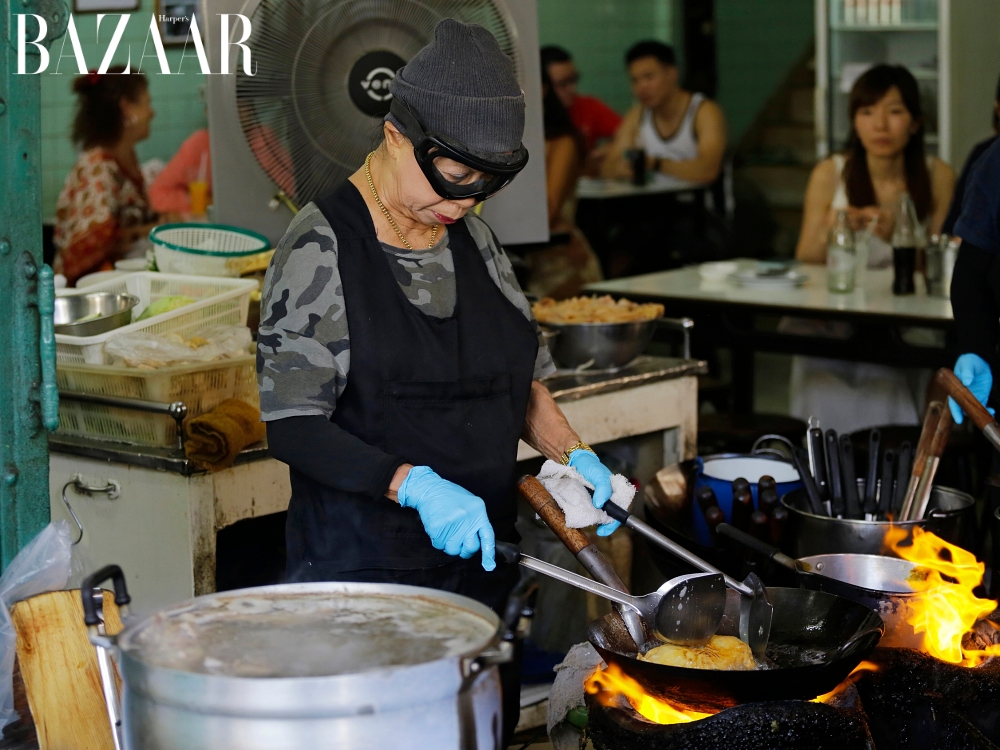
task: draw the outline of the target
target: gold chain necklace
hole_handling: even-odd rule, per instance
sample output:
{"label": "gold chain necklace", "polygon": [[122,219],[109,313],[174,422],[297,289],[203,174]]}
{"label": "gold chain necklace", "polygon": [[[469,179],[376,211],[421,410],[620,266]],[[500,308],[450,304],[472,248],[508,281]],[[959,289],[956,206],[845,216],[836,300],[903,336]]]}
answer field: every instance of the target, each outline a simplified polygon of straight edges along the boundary
{"label": "gold chain necklace", "polygon": [[[414,249],[401,231],[393,218],[381,201],[374,186],[370,171],[370,162],[374,152],[370,152],[367,157],[364,165],[365,173],[372,194],[375,201],[403,244],[408,250],[413,251]],[[428,245],[428,249],[433,248],[434,246],[439,225],[435,224],[432,229],[430,240]]]}

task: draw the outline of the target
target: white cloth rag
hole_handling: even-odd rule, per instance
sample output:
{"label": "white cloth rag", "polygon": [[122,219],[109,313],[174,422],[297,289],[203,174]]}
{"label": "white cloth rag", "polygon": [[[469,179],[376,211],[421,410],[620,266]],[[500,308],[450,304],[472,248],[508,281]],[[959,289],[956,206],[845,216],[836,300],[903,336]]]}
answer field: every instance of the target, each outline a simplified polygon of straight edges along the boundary
{"label": "white cloth rag", "polygon": [[589,642],[573,645],[563,661],[555,667],[556,677],[549,696],[547,720],[547,730],[551,734],[555,726],[564,720],[567,714],[574,708],[585,705],[583,682],[598,669],[605,666],[604,661]]}
{"label": "white cloth rag", "polygon": [[[537,477],[547,491],[551,494],[565,514],[567,528],[583,528],[608,523],[614,520],[602,510],[594,507],[590,493],[595,487],[572,467],[547,460],[543,465]],[[627,510],[633,499],[637,489],[622,475],[616,474],[611,477],[612,493],[611,502]]]}

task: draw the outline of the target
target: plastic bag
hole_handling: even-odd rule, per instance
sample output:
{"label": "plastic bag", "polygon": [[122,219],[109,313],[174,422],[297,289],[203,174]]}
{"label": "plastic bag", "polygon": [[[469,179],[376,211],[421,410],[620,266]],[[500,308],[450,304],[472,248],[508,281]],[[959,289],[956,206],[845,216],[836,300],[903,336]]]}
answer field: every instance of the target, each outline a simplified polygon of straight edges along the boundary
{"label": "plastic bag", "polygon": [[241,356],[248,353],[252,342],[250,330],[244,326],[216,326],[187,339],[181,338],[179,334],[158,334],[146,332],[139,332],[111,337],[104,345],[104,352],[115,359],[115,363],[145,369],[154,369],[167,366],[211,361]]}
{"label": "plastic bag", "polygon": [[9,610],[18,601],[46,592],[64,589],[71,576],[72,535],[69,523],[63,519],[50,524],[19,552],[0,578],[0,659],[0,728],[17,718],[13,703],[13,671],[16,648],[16,635]]}

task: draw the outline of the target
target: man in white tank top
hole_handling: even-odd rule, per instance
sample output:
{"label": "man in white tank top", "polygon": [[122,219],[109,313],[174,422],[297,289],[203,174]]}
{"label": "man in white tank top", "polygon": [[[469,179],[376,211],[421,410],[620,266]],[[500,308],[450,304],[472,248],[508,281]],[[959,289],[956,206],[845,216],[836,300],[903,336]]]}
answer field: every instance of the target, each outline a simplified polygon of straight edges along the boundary
{"label": "man in white tank top", "polygon": [[602,176],[609,178],[632,179],[632,165],[626,158],[626,152],[640,147],[646,153],[647,171],[653,184],[670,189],[680,190],[705,186],[715,181],[720,172],[726,145],[726,129],[724,116],[718,105],[700,94],[680,88],[675,55],[672,47],[657,41],[638,42],[626,53],[626,63],[633,92],[638,102],[625,116],[602,168]]}

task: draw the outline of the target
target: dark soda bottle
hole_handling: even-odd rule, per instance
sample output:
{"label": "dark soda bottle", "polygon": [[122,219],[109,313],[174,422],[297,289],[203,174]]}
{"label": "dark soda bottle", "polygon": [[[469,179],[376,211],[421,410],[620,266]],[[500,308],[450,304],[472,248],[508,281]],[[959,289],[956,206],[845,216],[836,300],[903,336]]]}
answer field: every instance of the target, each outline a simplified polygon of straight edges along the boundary
{"label": "dark soda bottle", "polygon": [[916,256],[919,222],[912,199],[908,193],[903,193],[900,198],[892,240],[894,275],[892,292],[897,295],[913,294],[915,290],[914,278],[916,267]]}

